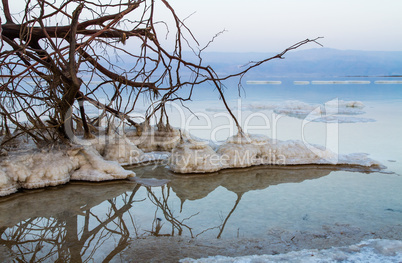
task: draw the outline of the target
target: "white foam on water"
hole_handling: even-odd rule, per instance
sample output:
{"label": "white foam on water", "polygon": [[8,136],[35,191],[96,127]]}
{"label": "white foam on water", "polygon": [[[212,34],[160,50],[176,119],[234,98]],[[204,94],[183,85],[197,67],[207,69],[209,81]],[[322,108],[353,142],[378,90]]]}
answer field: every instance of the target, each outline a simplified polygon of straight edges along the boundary
{"label": "white foam on water", "polygon": [[355,245],[318,250],[316,249],[306,249],[298,251],[293,251],[288,253],[275,255],[255,255],[236,257],[213,256],[206,258],[196,259],[186,258],[179,261],[182,263],[204,263],[208,262],[223,263],[237,262],[235,263],[250,262],[309,262],[313,263],[324,262],[354,262],[389,263],[402,262],[402,241],[396,240],[376,239],[366,240]]}

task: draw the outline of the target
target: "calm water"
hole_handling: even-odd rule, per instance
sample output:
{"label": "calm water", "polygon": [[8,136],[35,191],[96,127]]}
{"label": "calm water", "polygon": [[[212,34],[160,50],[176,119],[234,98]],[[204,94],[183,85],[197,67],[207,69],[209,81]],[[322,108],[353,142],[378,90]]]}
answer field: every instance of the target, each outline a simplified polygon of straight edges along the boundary
{"label": "calm water", "polygon": [[[81,183],[73,182],[63,186],[22,192],[0,199],[0,260],[33,261],[96,261],[157,261],[166,258],[173,261],[188,256],[196,257],[216,254],[239,255],[265,253],[278,253],[305,248],[320,248],[354,243],[367,238],[402,239],[402,139],[402,84],[375,84],[379,79],[363,79],[371,84],[324,84],[294,85],[292,80],[282,80],[282,85],[244,85],[246,95],[240,102],[233,94],[228,94],[229,103],[244,124],[249,116],[250,132],[262,133],[281,140],[305,139],[309,143],[327,144],[328,124],[320,122],[311,122],[304,126],[301,119],[274,114],[272,109],[260,107],[257,105],[280,104],[288,100],[296,100],[311,104],[321,104],[334,99],[362,101],[366,106],[358,115],[347,115],[343,117],[357,117],[375,120],[370,122],[339,123],[335,143],[328,146],[341,153],[365,152],[388,168],[378,172],[348,167],[327,166],[257,167],[234,170],[230,169],[211,174],[186,176],[172,174],[162,164],[130,168],[137,173],[139,185],[134,181],[123,181],[99,183]],[[192,134],[208,140],[213,136],[217,143],[234,132],[230,123],[220,111],[223,107],[217,102],[211,100],[212,92],[195,93],[196,100],[190,105],[195,112],[202,113],[202,117],[188,121],[188,112],[183,113],[185,117],[172,117],[173,126],[181,126],[184,118],[193,129]],[[179,111],[172,105],[172,112]],[[260,125],[264,121],[270,125]],[[207,126],[211,129],[198,129]]]}

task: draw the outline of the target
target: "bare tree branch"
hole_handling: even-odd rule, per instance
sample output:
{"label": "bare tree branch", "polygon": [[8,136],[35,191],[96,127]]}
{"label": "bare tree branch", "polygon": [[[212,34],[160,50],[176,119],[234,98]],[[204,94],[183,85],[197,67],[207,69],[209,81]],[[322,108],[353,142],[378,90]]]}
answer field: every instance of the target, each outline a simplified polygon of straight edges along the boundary
{"label": "bare tree branch", "polygon": [[[0,126],[14,129],[27,134],[36,141],[63,142],[69,139],[66,128],[83,124],[86,137],[91,137],[84,106],[85,101],[94,106],[101,109],[102,113],[98,118],[102,118],[104,114],[115,116],[138,128],[138,123],[130,119],[129,113],[133,112],[141,98],[148,101],[150,106],[145,113],[145,122],[157,115],[161,124],[157,127],[166,127],[162,122],[169,124],[168,112],[165,108],[168,102],[178,101],[185,107],[186,102],[192,99],[193,91],[199,84],[210,83],[216,89],[223,104],[233,119],[240,133],[242,129],[226,100],[223,81],[234,78],[239,78],[239,88],[244,75],[254,68],[274,59],[281,59],[288,52],[308,43],[318,43],[319,38],[303,40],[272,57],[249,63],[238,72],[222,76],[218,75],[212,67],[203,64],[202,53],[222,32],[216,34],[205,47],[200,47],[199,43],[191,31],[177,15],[169,0],[112,1],[104,2],[64,0],[57,2],[51,2],[40,0],[26,0],[25,12],[21,14],[12,14],[9,7],[9,0],[2,0],[5,23],[1,25],[1,34],[2,44],[0,51],[0,73],[3,83],[0,87]],[[162,8],[169,13],[171,21],[160,21],[157,8]],[[184,57],[184,51],[188,48],[193,51],[193,58]],[[173,47],[166,43],[166,35],[173,37],[172,41]],[[101,102],[99,97],[105,97],[107,101]],[[79,109],[79,114],[72,111]],[[94,87],[96,81],[100,83]]]}

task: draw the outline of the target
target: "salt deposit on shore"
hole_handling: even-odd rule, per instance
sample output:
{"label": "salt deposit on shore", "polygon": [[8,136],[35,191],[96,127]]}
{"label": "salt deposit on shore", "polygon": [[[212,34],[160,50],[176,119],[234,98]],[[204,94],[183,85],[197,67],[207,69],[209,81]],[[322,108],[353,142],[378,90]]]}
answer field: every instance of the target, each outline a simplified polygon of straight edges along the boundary
{"label": "salt deposit on shore", "polygon": [[31,189],[64,184],[72,180],[99,181],[107,180],[124,179],[128,177],[135,176],[134,172],[123,169],[118,162],[105,160],[95,149],[89,146],[56,150],[51,150],[48,152],[43,152],[35,150],[28,152],[11,154],[3,159],[0,163],[0,196],[4,196],[15,192],[20,188]]}
{"label": "salt deposit on shore", "polygon": [[169,159],[169,168],[173,171],[177,173],[194,173],[199,171],[206,172],[214,172],[222,169],[221,156],[214,151],[211,147],[205,143],[201,142],[188,141],[186,142],[182,142],[175,147],[172,151],[171,156]]}
{"label": "salt deposit on shore", "polygon": [[287,141],[273,140],[265,136],[261,135],[238,134],[227,139],[225,143],[219,146],[215,152],[211,147],[203,145],[199,146],[184,142],[175,147],[169,160],[169,166],[172,171],[179,173],[205,173],[227,168],[237,168],[248,167],[256,165],[288,165],[311,164],[325,164],[338,165],[342,164],[369,167],[380,169],[382,167],[380,163],[368,158],[366,154],[355,154],[343,155],[337,154],[319,145],[306,145],[301,141],[291,140]]}
{"label": "salt deposit on shore", "polygon": [[402,262],[402,241],[397,240],[375,239],[370,239],[372,240],[363,241],[355,245],[318,250],[319,249],[308,249],[297,251],[293,251],[285,254],[271,255],[254,255],[238,257],[212,256],[207,258],[195,259],[188,258],[180,260],[181,263],[201,263],[212,262],[219,263],[242,262],[318,262],[360,262],[385,263]]}
{"label": "salt deposit on shore", "polygon": [[140,149],[147,152],[152,151],[171,151],[180,141],[180,131],[169,126],[170,125],[159,124],[156,126],[151,126],[147,123],[143,123],[138,129],[132,130],[126,130],[124,135]]}
{"label": "salt deposit on shore", "polygon": [[22,151],[17,150],[8,152],[8,155],[1,158],[0,163],[0,196],[8,195],[15,192],[20,188],[31,189],[64,184],[72,180],[99,181],[120,179],[135,176],[134,172],[123,169],[119,162],[127,162],[130,156],[134,154],[139,155],[143,153],[136,146],[123,137],[116,140],[108,140],[108,143],[104,143],[98,138],[87,140],[76,139],[76,144],[70,147],[66,146],[58,149],[43,149],[41,150],[33,148]]}
{"label": "salt deposit on shore", "polygon": [[[0,197],[16,192],[20,187],[29,189],[64,184],[71,180],[81,180],[96,181],[122,179],[136,175],[132,172],[124,169],[121,165],[136,164],[155,160],[156,153],[144,153],[144,151],[165,151],[169,168],[176,173],[202,173],[213,172],[223,169],[248,167],[258,165],[281,165],[320,164],[345,165],[371,167],[377,170],[383,168],[380,163],[368,158],[366,154],[358,154],[340,155],[318,145],[307,145],[300,141],[291,140],[287,141],[274,140],[262,135],[239,134],[231,137],[224,143],[215,149],[207,142],[195,141],[188,135],[168,126],[160,125],[156,127],[145,125],[142,130],[105,134],[90,140],[75,138],[75,144],[71,147],[47,150],[50,152],[31,149],[11,152],[0,160]],[[363,107],[359,102],[344,102],[345,107],[356,108]]]}
{"label": "salt deposit on shore", "polygon": [[86,147],[81,150],[81,154],[78,154],[74,157],[78,159],[80,164],[79,169],[73,172],[71,176],[71,180],[99,181],[112,180],[120,179],[124,179],[135,176],[135,173],[131,171],[125,170],[118,162],[105,160],[96,150],[90,147]]}
{"label": "salt deposit on shore", "polygon": [[[132,172],[124,169],[121,165],[134,164],[151,160],[154,154],[146,154],[125,136],[109,136],[103,144],[99,138],[85,141],[76,141],[85,144],[80,146],[44,152],[33,150],[21,153],[17,152],[3,158],[0,163],[0,197],[16,192],[20,187],[29,189],[64,184],[71,180],[101,181],[105,180],[124,179],[136,175]],[[321,146],[315,145],[306,145],[300,141],[285,141],[273,140],[265,136],[257,135],[240,134],[227,139],[227,141],[215,150],[205,142],[199,142],[186,138],[179,143],[175,142],[175,146],[172,150],[168,162],[169,168],[176,173],[202,173],[213,172],[227,168],[239,168],[260,165],[339,164],[354,165],[382,169],[381,164],[369,158],[364,154],[339,155]],[[153,149],[156,141],[151,141],[149,146],[143,141],[144,148]],[[180,132],[172,129],[170,133],[175,134]],[[157,143],[162,143],[162,136]],[[169,147],[174,147],[169,140]]]}
{"label": "salt deposit on shore", "polygon": [[0,164],[0,196],[7,195],[16,192],[20,188],[26,188],[30,189],[63,184],[70,180],[70,173],[79,167],[79,160],[73,157],[78,153],[73,150],[71,151],[30,152],[23,154],[17,154],[9,156],[3,159]]}

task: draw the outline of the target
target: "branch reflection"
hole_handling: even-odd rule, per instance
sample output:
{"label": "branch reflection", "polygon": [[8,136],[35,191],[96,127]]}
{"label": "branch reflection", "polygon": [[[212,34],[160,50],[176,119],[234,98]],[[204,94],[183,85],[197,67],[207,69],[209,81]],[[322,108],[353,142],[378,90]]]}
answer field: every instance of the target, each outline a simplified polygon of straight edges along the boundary
{"label": "branch reflection", "polygon": [[[233,204],[233,206],[226,215],[222,217],[220,224],[208,228],[200,232],[197,236],[213,229],[220,229],[215,238],[221,238],[225,228],[230,218],[234,213],[245,193],[250,191],[266,189],[270,186],[286,183],[299,183],[308,180],[317,179],[321,177],[326,176],[333,171],[342,170],[350,170],[350,167],[319,165],[301,165],[297,166],[280,166],[267,168],[263,166],[239,169],[232,169],[222,170],[215,173],[193,175],[178,175],[171,172],[162,166],[152,166],[137,168],[133,169],[141,179],[147,178],[160,179],[169,179],[168,188],[168,193],[170,187],[181,201],[180,212],[183,212],[183,207],[186,201],[193,201],[205,198],[219,187],[223,187],[236,194],[236,199]],[[169,212],[166,199],[163,204],[157,204],[161,209]],[[187,227],[193,236],[193,228]]]}
{"label": "branch reflection", "polygon": [[[176,175],[163,167],[150,167],[134,167],[138,177],[135,181],[122,181],[98,183],[71,183],[67,185],[45,189],[22,192],[0,200],[0,250],[6,247],[15,261],[28,262],[50,261],[57,262],[70,262],[107,261],[120,256],[127,245],[135,243],[138,248],[148,246],[144,240],[148,237],[184,236],[193,238],[199,236],[221,238],[223,234],[232,231],[237,225],[228,226],[232,217],[244,217],[236,212],[245,193],[284,183],[295,183],[322,177],[341,168],[332,166],[277,167],[273,168],[259,167],[220,171],[216,173],[190,176]],[[233,192],[236,196],[233,202]]]}
{"label": "branch reflection", "polygon": [[[133,199],[141,186],[131,183],[80,184],[76,184],[40,191],[29,191],[22,195],[14,197],[0,203],[1,211],[12,211],[18,214],[5,216],[3,212],[1,216],[0,244],[4,245],[12,251],[15,260],[23,262],[39,262],[43,261],[64,262],[86,262],[98,257],[94,254],[101,254],[103,261],[108,262],[125,248],[129,244],[130,228],[127,224],[124,214],[129,213],[133,203],[138,201]],[[102,203],[102,212],[92,211],[97,205]],[[24,211],[19,212],[18,206],[23,206]],[[21,219],[29,213],[31,217],[27,219]],[[71,194],[79,194],[78,198]],[[58,195],[56,199],[51,198]]]}

